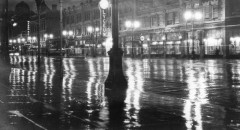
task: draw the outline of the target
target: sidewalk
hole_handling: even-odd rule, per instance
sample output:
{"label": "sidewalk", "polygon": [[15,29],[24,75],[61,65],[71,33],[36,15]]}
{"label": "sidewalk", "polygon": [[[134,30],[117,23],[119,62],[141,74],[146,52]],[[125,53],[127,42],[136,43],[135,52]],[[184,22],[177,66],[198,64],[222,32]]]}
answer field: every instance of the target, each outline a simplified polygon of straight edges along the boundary
{"label": "sidewalk", "polygon": [[0,64],[0,129],[3,130],[14,130],[14,128],[13,127],[9,125],[9,122],[5,122],[9,120],[8,117],[8,111],[6,101],[7,103],[7,96],[10,90],[9,89],[9,77],[11,69],[10,66],[8,66],[1,61]]}

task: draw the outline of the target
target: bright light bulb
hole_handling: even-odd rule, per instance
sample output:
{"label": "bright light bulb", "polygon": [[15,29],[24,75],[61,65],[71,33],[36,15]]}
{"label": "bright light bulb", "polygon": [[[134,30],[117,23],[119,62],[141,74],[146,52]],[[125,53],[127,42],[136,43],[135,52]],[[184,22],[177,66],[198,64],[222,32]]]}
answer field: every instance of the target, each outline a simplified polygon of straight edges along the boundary
{"label": "bright light bulb", "polygon": [[61,33],[65,36],[67,35],[67,31],[65,30]]}
{"label": "bright light bulb", "polygon": [[44,34],[44,38],[47,38],[49,36],[46,34]]}
{"label": "bright light bulb", "polygon": [[140,22],[138,21],[134,21],[134,28],[136,28],[140,27]]}
{"label": "bright light bulb", "polygon": [[87,31],[91,33],[93,32],[93,28],[94,27],[90,26],[88,28],[87,26]]}
{"label": "bright light bulb", "polygon": [[187,11],[184,13],[184,17],[186,21],[187,20],[191,19],[193,14],[192,13],[191,11]]}
{"label": "bright light bulb", "polygon": [[23,42],[25,42],[25,39],[23,38],[20,40]]}
{"label": "bright light bulb", "polygon": [[128,28],[132,27],[132,22],[130,21],[126,21],[125,24],[126,27]]}
{"label": "bright light bulb", "polygon": [[199,12],[195,12],[194,16],[196,20],[198,20],[202,19],[202,13],[198,11]]}
{"label": "bright light bulb", "polygon": [[71,37],[73,35],[73,31],[69,31],[68,33]]}
{"label": "bright light bulb", "polygon": [[99,3],[100,8],[103,9],[107,9],[109,6],[109,2],[106,0],[101,0]]}
{"label": "bright light bulb", "polygon": [[98,32],[99,30],[98,26],[97,28],[96,26],[95,31]]}
{"label": "bright light bulb", "polygon": [[50,34],[49,37],[51,40],[53,38],[53,34]]}

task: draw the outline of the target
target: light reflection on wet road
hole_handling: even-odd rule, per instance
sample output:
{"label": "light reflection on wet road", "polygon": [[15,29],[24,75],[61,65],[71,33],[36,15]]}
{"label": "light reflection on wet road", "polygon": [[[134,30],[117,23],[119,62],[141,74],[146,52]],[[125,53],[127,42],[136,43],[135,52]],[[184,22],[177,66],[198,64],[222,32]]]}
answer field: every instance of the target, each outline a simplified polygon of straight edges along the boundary
{"label": "light reflection on wet road", "polygon": [[[201,130],[205,130],[216,129],[220,130],[231,129],[240,129],[240,60],[197,60],[163,59],[124,59],[123,65],[124,71],[128,81],[128,88],[126,92],[125,102],[125,106],[118,108],[123,110],[123,112],[116,112],[114,116],[119,117],[118,124],[114,128],[140,128],[144,129],[149,128],[155,129],[160,128],[164,129]],[[56,130],[77,129],[106,128],[113,128],[112,122],[116,122],[109,116],[109,112],[113,112],[109,106],[108,97],[106,97],[103,84],[108,74],[109,61],[108,58],[89,58],[85,59],[77,58],[64,58],[62,64],[62,71],[59,58],[46,57],[42,59],[42,64],[37,66],[36,57],[12,56],[11,61],[12,67],[9,79],[10,83],[7,95],[7,99],[3,101],[0,98],[0,106],[7,106],[9,128],[14,128],[23,130],[28,129],[52,129]]]}

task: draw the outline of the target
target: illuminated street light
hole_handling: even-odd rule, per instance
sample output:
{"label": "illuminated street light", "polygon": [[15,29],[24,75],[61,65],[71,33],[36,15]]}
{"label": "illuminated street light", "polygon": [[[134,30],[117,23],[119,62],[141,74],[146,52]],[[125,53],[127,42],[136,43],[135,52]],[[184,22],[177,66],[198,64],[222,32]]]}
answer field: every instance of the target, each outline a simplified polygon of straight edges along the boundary
{"label": "illuminated street light", "polygon": [[73,31],[69,31],[68,34],[69,36],[73,36]]}
{"label": "illuminated street light", "polygon": [[164,37],[163,35],[162,40],[165,41],[166,39],[165,35]]}
{"label": "illuminated street light", "polygon": [[63,30],[62,33],[65,37],[67,35],[67,31],[65,30]]}
{"label": "illuminated street light", "polygon": [[13,24],[13,27],[16,27],[17,25],[17,23],[15,21]]}
{"label": "illuminated street light", "polygon": [[100,8],[104,10],[108,8],[110,5],[108,1],[109,0],[101,0],[99,3]]}
{"label": "illuminated street light", "polygon": [[44,34],[44,38],[47,39],[48,35],[49,34]]}
{"label": "illuminated street light", "polygon": [[[98,33],[100,29],[97,27],[95,28],[91,26],[88,26],[87,29],[88,32],[91,33],[91,34],[92,42],[94,43],[93,52],[93,57],[97,56],[96,55],[96,48],[98,43],[96,42],[98,41],[97,36],[98,34],[96,33]],[[94,36],[94,33],[95,35],[96,40],[94,40],[94,37],[93,38],[92,36]]]}
{"label": "illuminated street light", "polygon": [[131,21],[126,21],[125,24],[126,27],[129,28],[133,25],[132,24]]}
{"label": "illuminated street light", "polygon": [[135,29],[140,27],[140,22],[138,21],[133,21],[127,20],[125,23],[126,28],[127,28],[131,29],[132,33],[132,40],[131,38],[132,45],[131,43],[132,47],[132,54],[131,52],[132,58],[134,56],[133,49],[134,51],[133,45],[134,35],[134,31]]}
{"label": "illuminated street light", "polygon": [[24,42],[25,42],[25,38],[22,38],[21,41]]}
{"label": "illuminated street light", "polygon": [[96,33],[97,32],[100,30],[97,26],[95,29]]}
{"label": "illuminated street light", "polygon": [[68,36],[66,37],[73,36],[74,35],[73,31],[69,30],[70,31],[64,30],[62,32],[63,37],[64,36]]}
{"label": "illuminated street light", "polygon": [[179,40],[183,39],[182,38],[182,35],[179,35]]}
{"label": "illuminated street light", "polygon": [[36,36],[32,37],[32,40],[36,41],[38,39],[35,37]]}
{"label": "illuminated street light", "polygon": [[196,20],[201,20],[202,18],[203,17],[201,12],[197,11],[197,13],[196,11],[194,15]]}
{"label": "illuminated street light", "polygon": [[[203,17],[202,12],[198,11],[190,10],[186,11],[185,10],[184,17],[186,21],[186,29],[187,27],[187,22],[190,21],[192,22],[192,55],[194,56],[195,55],[194,46],[194,22],[195,20],[200,21],[202,18]],[[187,41],[187,47],[188,51],[187,51],[189,55],[188,43]]]}
{"label": "illuminated street light", "polygon": [[184,14],[184,15],[185,20],[190,20],[191,19],[193,15],[192,11],[186,11]]}
{"label": "illuminated street light", "polygon": [[53,39],[54,35],[53,37],[53,34],[44,34],[44,36],[45,40],[49,39]]}
{"label": "illuminated street light", "polygon": [[53,34],[49,34],[49,38],[52,39],[53,39],[54,35],[53,37]]}
{"label": "illuminated street light", "polygon": [[88,26],[87,29],[88,32],[91,33],[93,32],[93,27],[92,26]]}
{"label": "illuminated street light", "polygon": [[27,39],[29,41],[33,40],[32,39],[32,37],[28,36]]}
{"label": "illuminated street light", "polygon": [[18,43],[21,43],[21,39],[19,37],[17,40]]}
{"label": "illuminated street light", "polygon": [[140,26],[140,22],[138,21],[134,21],[133,24],[134,29],[135,28],[139,28]]}
{"label": "illuminated street light", "polygon": [[[122,60],[123,52],[121,48],[119,48],[119,27],[118,29],[119,24],[118,13],[119,15],[118,8],[118,1],[120,0],[112,0],[111,13],[112,11],[111,19],[112,17],[112,33],[113,45],[110,51],[108,52],[109,56],[109,72],[106,80],[105,81],[105,88],[110,88],[109,90],[113,92],[118,92],[118,94],[119,94],[121,90],[126,90],[127,88],[127,81],[123,73],[122,62]],[[114,97],[121,97],[118,95],[113,94],[111,94],[116,96]]]}

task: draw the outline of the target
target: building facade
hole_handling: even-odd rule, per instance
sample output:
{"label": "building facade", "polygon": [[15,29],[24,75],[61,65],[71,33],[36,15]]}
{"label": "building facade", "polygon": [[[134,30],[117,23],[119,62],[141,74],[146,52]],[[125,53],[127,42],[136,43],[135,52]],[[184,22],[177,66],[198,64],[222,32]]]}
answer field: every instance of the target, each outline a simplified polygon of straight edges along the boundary
{"label": "building facade", "polygon": [[[238,56],[240,53],[239,17],[240,11],[237,5],[239,5],[239,0],[121,0],[119,3],[119,19],[120,43],[124,51],[125,55],[141,56],[145,55],[158,56],[173,56],[184,57],[194,55],[201,57],[214,56],[226,57],[233,56]],[[87,27],[90,25],[95,27],[99,25],[102,21],[100,13],[99,14],[98,0],[86,0],[81,2],[80,6],[69,7],[65,12],[65,29],[74,30],[77,37],[81,38],[81,44],[90,46],[84,38],[91,38],[91,34],[87,31]],[[140,22],[140,28],[127,28],[124,23],[129,20],[136,20]],[[191,19],[185,19],[186,11],[196,15]],[[194,19],[194,17],[199,17],[199,12],[202,17]],[[111,26],[110,21],[108,26]]]}
{"label": "building facade", "polygon": [[[52,5],[52,6],[51,10],[44,2],[41,4],[40,13],[40,26],[39,30],[40,36],[40,45],[42,46],[46,46],[46,40],[50,37],[44,37],[44,35],[48,35],[53,34],[51,35],[55,38],[59,38],[60,36],[60,13],[58,9],[57,10],[57,5]],[[32,15],[30,22],[29,21],[30,31],[30,36],[33,37],[37,37],[38,31],[38,16],[37,14],[33,16]],[[37,40],[31,40],[35,43],[37,43]]]}
{"label": "building facade", "polygon": [[[93,55],[93,51],[97,51],[94,53],[98,53],[98,55],[105,55],[106,53],[103,43],[104,38],[101,32],[102,30],[102,26],[100,26],[101,20],[102,19],[100,13],[102,13],[99,7],[99,0],[83,0],[77,5],[75,5],[71,7],[65,8],[63,12],[64,20],[64,30],[69,31],[74,31],[73,36],[75,40],[75,47],[81,47],[84,52],[81,52],[87,55]],[[110,27],[110,9],[108,9],[105,13],[106,17],[105,21],[109,29]],[[92,30],[87,29],[91,26]]]}

